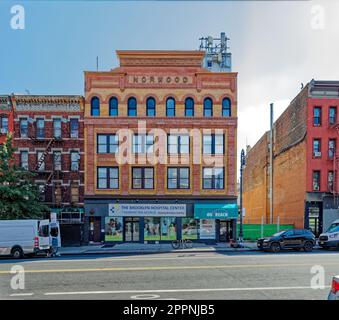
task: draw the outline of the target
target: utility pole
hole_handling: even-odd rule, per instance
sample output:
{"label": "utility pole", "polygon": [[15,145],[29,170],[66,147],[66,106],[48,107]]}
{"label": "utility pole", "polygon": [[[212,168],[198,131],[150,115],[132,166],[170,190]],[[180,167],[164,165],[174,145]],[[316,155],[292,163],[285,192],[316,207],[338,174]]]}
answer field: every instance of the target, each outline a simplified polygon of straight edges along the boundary
{"label": "utility pole", "polygon": [[269,174],[270,178],[269,183],[269,187],[270,207],[270,224],[273,224],[273,108],[274,106],[272,102],[270,105],[270,143],[269,141],[270,149],[270,159]]}
{"label": "utility pole", "polygon": [[245,165],[245,153],[244,149],[241,150],[240,165],[240,209],[240,219],[239,238],[239,242],[242,242],[243,240],[243,199],[242,201],[243,195],[243,168]]}

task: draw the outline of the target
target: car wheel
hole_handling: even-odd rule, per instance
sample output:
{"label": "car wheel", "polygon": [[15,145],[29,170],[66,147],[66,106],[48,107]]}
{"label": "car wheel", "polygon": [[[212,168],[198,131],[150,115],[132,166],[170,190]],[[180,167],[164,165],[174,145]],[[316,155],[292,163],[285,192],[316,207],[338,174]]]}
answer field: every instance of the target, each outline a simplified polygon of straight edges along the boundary
{"label": "car wheel", "polygon": [[23,250],[19,247],[14,247],[11,252],[13,258],[15,259],[19,259],[23,258]]}
{"label": "car wheel", "polygon": [[270,247],[271,251],[275,253],[279,252],[281,249],[280,244],[278,243],[272,243]]}
{"label": "car wheel", "polygon": [[309,252],[313,250],[313,243],[309,241],[307,241],[306,243],[305,241],[304,247],[304,251]]}

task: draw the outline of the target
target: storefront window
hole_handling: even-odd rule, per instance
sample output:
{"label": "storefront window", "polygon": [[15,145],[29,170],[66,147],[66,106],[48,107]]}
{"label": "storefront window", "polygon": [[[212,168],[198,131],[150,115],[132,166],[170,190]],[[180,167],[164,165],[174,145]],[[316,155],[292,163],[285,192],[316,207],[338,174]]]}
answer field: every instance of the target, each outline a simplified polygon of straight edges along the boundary
{"label": "storefront window", "polygon": [[176,226],[176,218],[167,217],[163,217],[162,219],[161,217],[161,240],[166,241],[172,241],[177,239]]}
{"label": "storefront window", "polygon": [[182,239],[197,240],[198,238],[198,220],[197,220],[190,218],[183,218],[182,221]]}
{"label": "storefront window", "polygon": [[105,220],[105,241],[109,242],[110,241],[123,241],[123,232],[122,234],[123,224],[122,217],[114,217],[116,218],[110,217],[106,217]]}
{"label": "storefront window", "polygon": [[144,241],[172,241],[177,239],[176,218],[172,217],[145,217],[144,234]]}
{"label": "storefront window", "polygon": [[200,226],[199,230],[200,234],[200,239],[215,239],[216,237],[216,233],[215,220],[213,219],[201,219],[200,222]]}
{"label": "storefront window", "polygon": [[145,217],[144,234],[144,240],[147,241],[159,241],[160,239],[160,218],[154,217],[147,217],[146,219]]}

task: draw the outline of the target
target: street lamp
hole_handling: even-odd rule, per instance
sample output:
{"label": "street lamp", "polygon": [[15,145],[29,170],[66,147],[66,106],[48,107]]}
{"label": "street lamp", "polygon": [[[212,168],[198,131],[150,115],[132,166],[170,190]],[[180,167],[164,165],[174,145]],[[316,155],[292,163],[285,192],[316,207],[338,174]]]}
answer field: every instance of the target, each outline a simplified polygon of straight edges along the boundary
{"label": "street lamp", "polygon": [[243,169],[245,165],[245,153],[244,149],[241,150],[240,165],[240,219],[239,238],[239,242],[242,242],[243,240],[243,211],[242,202],[243,184]]}

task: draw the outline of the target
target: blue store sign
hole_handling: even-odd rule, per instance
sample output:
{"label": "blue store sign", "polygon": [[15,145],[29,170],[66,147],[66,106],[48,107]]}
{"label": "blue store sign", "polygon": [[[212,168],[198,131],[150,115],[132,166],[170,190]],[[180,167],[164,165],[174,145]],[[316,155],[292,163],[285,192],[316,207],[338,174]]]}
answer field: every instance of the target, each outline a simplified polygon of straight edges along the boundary
{"label": "blue store sign", "polygon": [[220,204],[214,203],[216,204],[195,204],[194,207],[194,217],[197,219],[237,219],[238,217],[238,206],[235,204]]}

